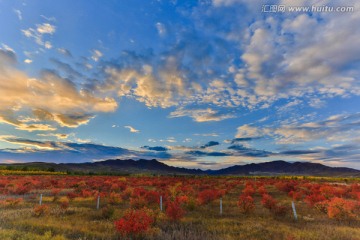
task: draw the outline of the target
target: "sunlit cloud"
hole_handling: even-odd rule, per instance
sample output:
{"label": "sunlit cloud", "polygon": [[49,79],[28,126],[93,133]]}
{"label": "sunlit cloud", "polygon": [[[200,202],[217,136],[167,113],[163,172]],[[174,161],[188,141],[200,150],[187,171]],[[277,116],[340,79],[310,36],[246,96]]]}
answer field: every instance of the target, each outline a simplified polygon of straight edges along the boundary
{"label": "sunlit cloud", "polygon": [[37,24],[37,29],[36,29],[38,33],[43,34],[54,34],[56,29],[56,27],[55,26],[48,23],[44,23],[42,24]]}
{"label": "sunlit cloud", "polygon": [[46,40],[44,40],[44,37],[48,35],[52,35],[55,33],[56,29],[56,27],[55,26],[48,23],[45,23],[41,24],[36,24],[36,28],[29,28],[21,31],[25,37],[33,39],[37,44],[46,48],[47,49],[51,49],[52,47],[52,45],[50,41]]}
{"label": "sunlit cloud", "polygon": [[60,140],[64,140],[70,138],[68,137],[75,135],[73,134],[56,133],[49,133],[43,134],[43,133],[41,134],[37,134],[37,136],[46,137],[55,137]]}
{"label": "sunlit cloud", "polygon": [[139,133],[140,131],[140,130],[133,128],[135,127],[129,126],[124,126],[124,128],[130,129],[128,130],[132,133]]}
{"label": "sunlit cloud", "polygon": [[224,114],[220,113],[217,111],[210,108],[204,109],[184,109],[180,108],[170,113],[169,117],[172,118],[182,117],[187,116],[191,117],[194,121],[199,122],[220,121],[231,118],[234,118],[235,116],[231,114]]}
{"label": "sunlit cloud", "polygon": [[[98,112],[113,112],[117,107],[117,102],[112,98],[100,98],[84,88],[80,89],[72,81],[61,77],[52,71],[43,71],[40,78],[30,78],[23,72],[15,69],[16,57],[15,53],[9,50],[0,50],[0,62],[4,63],[0,70],[0,83],[2,87],[0,89],[0,121],[12,125],[21,130],[32,131],[40,130],[44,131],[57,129],[47,123],[54,122],[64,127],[76,127],[83,124],[87,124],[95,115]],[[21,117],[25,115],[34,120],[24,122]]]}

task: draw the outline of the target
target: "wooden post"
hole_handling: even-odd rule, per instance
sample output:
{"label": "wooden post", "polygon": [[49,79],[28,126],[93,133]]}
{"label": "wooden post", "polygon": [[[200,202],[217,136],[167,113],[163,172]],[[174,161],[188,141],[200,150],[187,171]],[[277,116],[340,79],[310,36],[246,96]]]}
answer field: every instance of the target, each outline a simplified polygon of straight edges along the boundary
{"label": "wooden post", "polygon": [[293,200],[292,203],[292,207],[295,220],[297,220],[297,215],[295,205]]}
{"label": "wooden post", "polygon": [[40,198],[39,203],[40,207],[42,204],[42,194],[40,194]]}
{"label": "wooden post", "polygon": [[163,211],[162,200],[162,196],[160,196],[160,211]]}
{"label": "wooden post", "polygon": [[99,209],[100,205],[100,195],[98,195],[97,200],[97,204],[96,209]]}
{"label": "wooden post", "polygon": [[220,215],[224,214],[223,213],[222,202],[222,198],[220,198]]}

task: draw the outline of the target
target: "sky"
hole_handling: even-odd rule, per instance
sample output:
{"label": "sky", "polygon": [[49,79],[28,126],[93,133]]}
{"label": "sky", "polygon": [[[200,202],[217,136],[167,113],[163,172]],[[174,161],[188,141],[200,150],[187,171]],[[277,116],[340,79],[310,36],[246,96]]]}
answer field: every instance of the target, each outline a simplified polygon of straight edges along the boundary
{"label": "sky", "polygon": [[[360,41],[360,2],[353,0],[342,1],[326,0],[319,1],[303,0],[177,0],[134,0],[120,1],[80,0],[76,1],[26,0],[0,0],[0,162],[5,163],[40,161],[49,162],[89,162],[110,159],[156,159],[169,165],[205,169],[218,169],[230,166],[279,160],[314,162],[336,167],[348,167],[360,169]],[[353,7],[353,12],[290,10],[292,6]],[[267,11],[272,6],[284,6],[285,12]]]}

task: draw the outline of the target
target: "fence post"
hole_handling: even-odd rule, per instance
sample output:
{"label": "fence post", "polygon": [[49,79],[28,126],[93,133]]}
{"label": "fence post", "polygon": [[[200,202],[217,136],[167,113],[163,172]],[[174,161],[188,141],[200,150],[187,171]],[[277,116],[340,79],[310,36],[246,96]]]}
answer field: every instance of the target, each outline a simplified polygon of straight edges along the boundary
{"label": "fence post", "polygon": [[292,207],[295,220],[297,220],[297,215],[295,205],[293,200],[292,203]]}
{"label": "fence post", "polygon": [[163,211],[162,200],[162,196],[160,196],[160,211]]}
{"label": "fence post", "polygon": [[40,198],[39,203],[40,207],[42,204],[42,198],[43,194],[40,194]]}
{"label": "fence post", "polygon": [[220,198],[220,215],[224,214],[223,213],[222,202],[222,198]]}
{"label": "fence post", "polygon": [[100,205],[100,195],[98,195],[97,200],[96,210],[97,209],[99,209]]}

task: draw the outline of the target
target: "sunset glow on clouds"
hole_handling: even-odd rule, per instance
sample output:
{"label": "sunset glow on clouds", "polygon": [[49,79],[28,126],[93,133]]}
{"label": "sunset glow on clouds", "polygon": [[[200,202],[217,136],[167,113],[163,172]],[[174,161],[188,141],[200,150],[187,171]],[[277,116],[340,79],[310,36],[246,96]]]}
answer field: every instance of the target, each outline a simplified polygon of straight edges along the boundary
{"label": "sunset glow on clouds", "polygon": [[[129,2],[47,1],[30,1],[0,1],[0,161],[34,161],[79,162],[115,158],[151,159],[155,158],[172,165],[214,169],[235,164],[276,160],[321,162],[328,165],[360,168],[360,67],[360,28],[360,6],[358,1],[347,1],[345,5],[354,6],[355,11],[346,13],[304,12],[262,13],[262,1],[239,0],[187,1],[133,1]],[[273,0],[265,3],[301,6],[316,5],[316,1],[283,1]],[[335,1],[323,0],[322,5],[336,5]]]}

